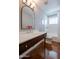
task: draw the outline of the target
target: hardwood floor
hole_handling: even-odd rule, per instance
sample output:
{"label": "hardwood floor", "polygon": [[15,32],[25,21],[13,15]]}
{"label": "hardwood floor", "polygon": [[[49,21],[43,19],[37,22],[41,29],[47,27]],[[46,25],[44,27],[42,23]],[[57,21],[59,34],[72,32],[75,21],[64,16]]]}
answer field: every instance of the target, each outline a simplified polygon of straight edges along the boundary
{"label": "hardwood floor", "polygon": [[49,43],[44,44],[46,45],[46,49],[48,50],[48,59],[60,59],[60,43],[53,41],[49,44]]}

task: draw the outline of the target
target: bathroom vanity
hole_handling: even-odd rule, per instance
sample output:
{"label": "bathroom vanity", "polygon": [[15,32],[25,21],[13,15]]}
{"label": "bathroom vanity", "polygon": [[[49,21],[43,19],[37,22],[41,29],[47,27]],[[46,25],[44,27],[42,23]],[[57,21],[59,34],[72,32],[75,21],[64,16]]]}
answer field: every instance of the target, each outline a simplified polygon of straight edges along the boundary
{"label": "bathroom vanity", "polygon": [[[45,38],[46,39],[46,32],[37,32],[37,31],[34,31],[30,33],[26,33],[26,31],[21,31],[19,34],[21,35],[19,36],[19,57],[20,57],[20,59],[22,59],[23,57],[27,57],[31,55],[27,55],[31,53],[32,54],[36,53],[33,50],[40,46],[41,43],[43,43],[43,45],[42,44],[43,48],[41,47],[42,49],[44,49]],[[43,51],[44,52],[44,50]],[[33,51],[33,52],[32,51]],[[32,53],[31,52],[32,52]]]}

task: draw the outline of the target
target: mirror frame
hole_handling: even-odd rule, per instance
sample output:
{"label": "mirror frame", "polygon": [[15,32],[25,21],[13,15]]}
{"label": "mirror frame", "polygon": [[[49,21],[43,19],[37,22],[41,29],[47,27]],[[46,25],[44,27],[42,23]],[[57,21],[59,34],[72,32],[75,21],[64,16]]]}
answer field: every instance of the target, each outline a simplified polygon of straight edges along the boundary
{"label": "mirror frame", "polygon": [[[26,7],[30,8],[33,12],[34,14],[34,21],[35,19],[35,14],[34,9],[31,8],[25,4],[25,5],[21,7],[21,12],[20,10],[21,16],[20,15],[21,21],[21,23],[20,21],[21,25],[21,30],[23,30],[22,23],[22,18],[23,14],[22,16],[23,10],[23,8]],[[23,4],[24,4],[24,3],[23,2]],[[35,27],[35,24],[34,25]]]}

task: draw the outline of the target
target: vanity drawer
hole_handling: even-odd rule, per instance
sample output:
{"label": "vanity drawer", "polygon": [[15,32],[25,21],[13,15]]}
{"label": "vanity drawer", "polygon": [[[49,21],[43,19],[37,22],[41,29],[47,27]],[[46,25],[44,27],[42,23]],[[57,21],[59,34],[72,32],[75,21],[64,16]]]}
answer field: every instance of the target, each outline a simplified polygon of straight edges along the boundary
{"label": "vanity drawer", "polygon": [[30,40],[20,44],[19,47],[19,55],[20,55],[26,51],[30,48],[32,47],[44,38],[45,38],[45,34],[44,34],[42,35],[41,35],[37,37],[33,38]]}
{"label": "vanity drawer", "polygon": [[25,42],[19,45],[19,55],[26,51],[28,48],[27,43]]}
{"label": "vanity drawer", "polygon": [[42,34],[41,36],[34,38],[28,41],[27,42],[27,46],[30,47],[34,46],[34,45],[44,38]]}

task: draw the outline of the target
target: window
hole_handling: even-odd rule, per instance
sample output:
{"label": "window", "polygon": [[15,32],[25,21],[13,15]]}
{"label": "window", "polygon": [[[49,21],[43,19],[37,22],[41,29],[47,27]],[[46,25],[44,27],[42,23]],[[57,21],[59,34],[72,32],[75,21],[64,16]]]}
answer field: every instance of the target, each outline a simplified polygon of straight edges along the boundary
{"label": "window", "polygon": [[47,25],[47,20],[46,19],[44,20],[43,18],[42,23],[43,25]]}
{"label": "window", "polygon": [[44,16],[42,20],[42,24],[46,26],[47,24],[47,16]]}
{"label": "window", "polygon": [[58,19],[57,15],[52,16],[54,15],[48,17],[49,23],[50,24],[58,24]]}

